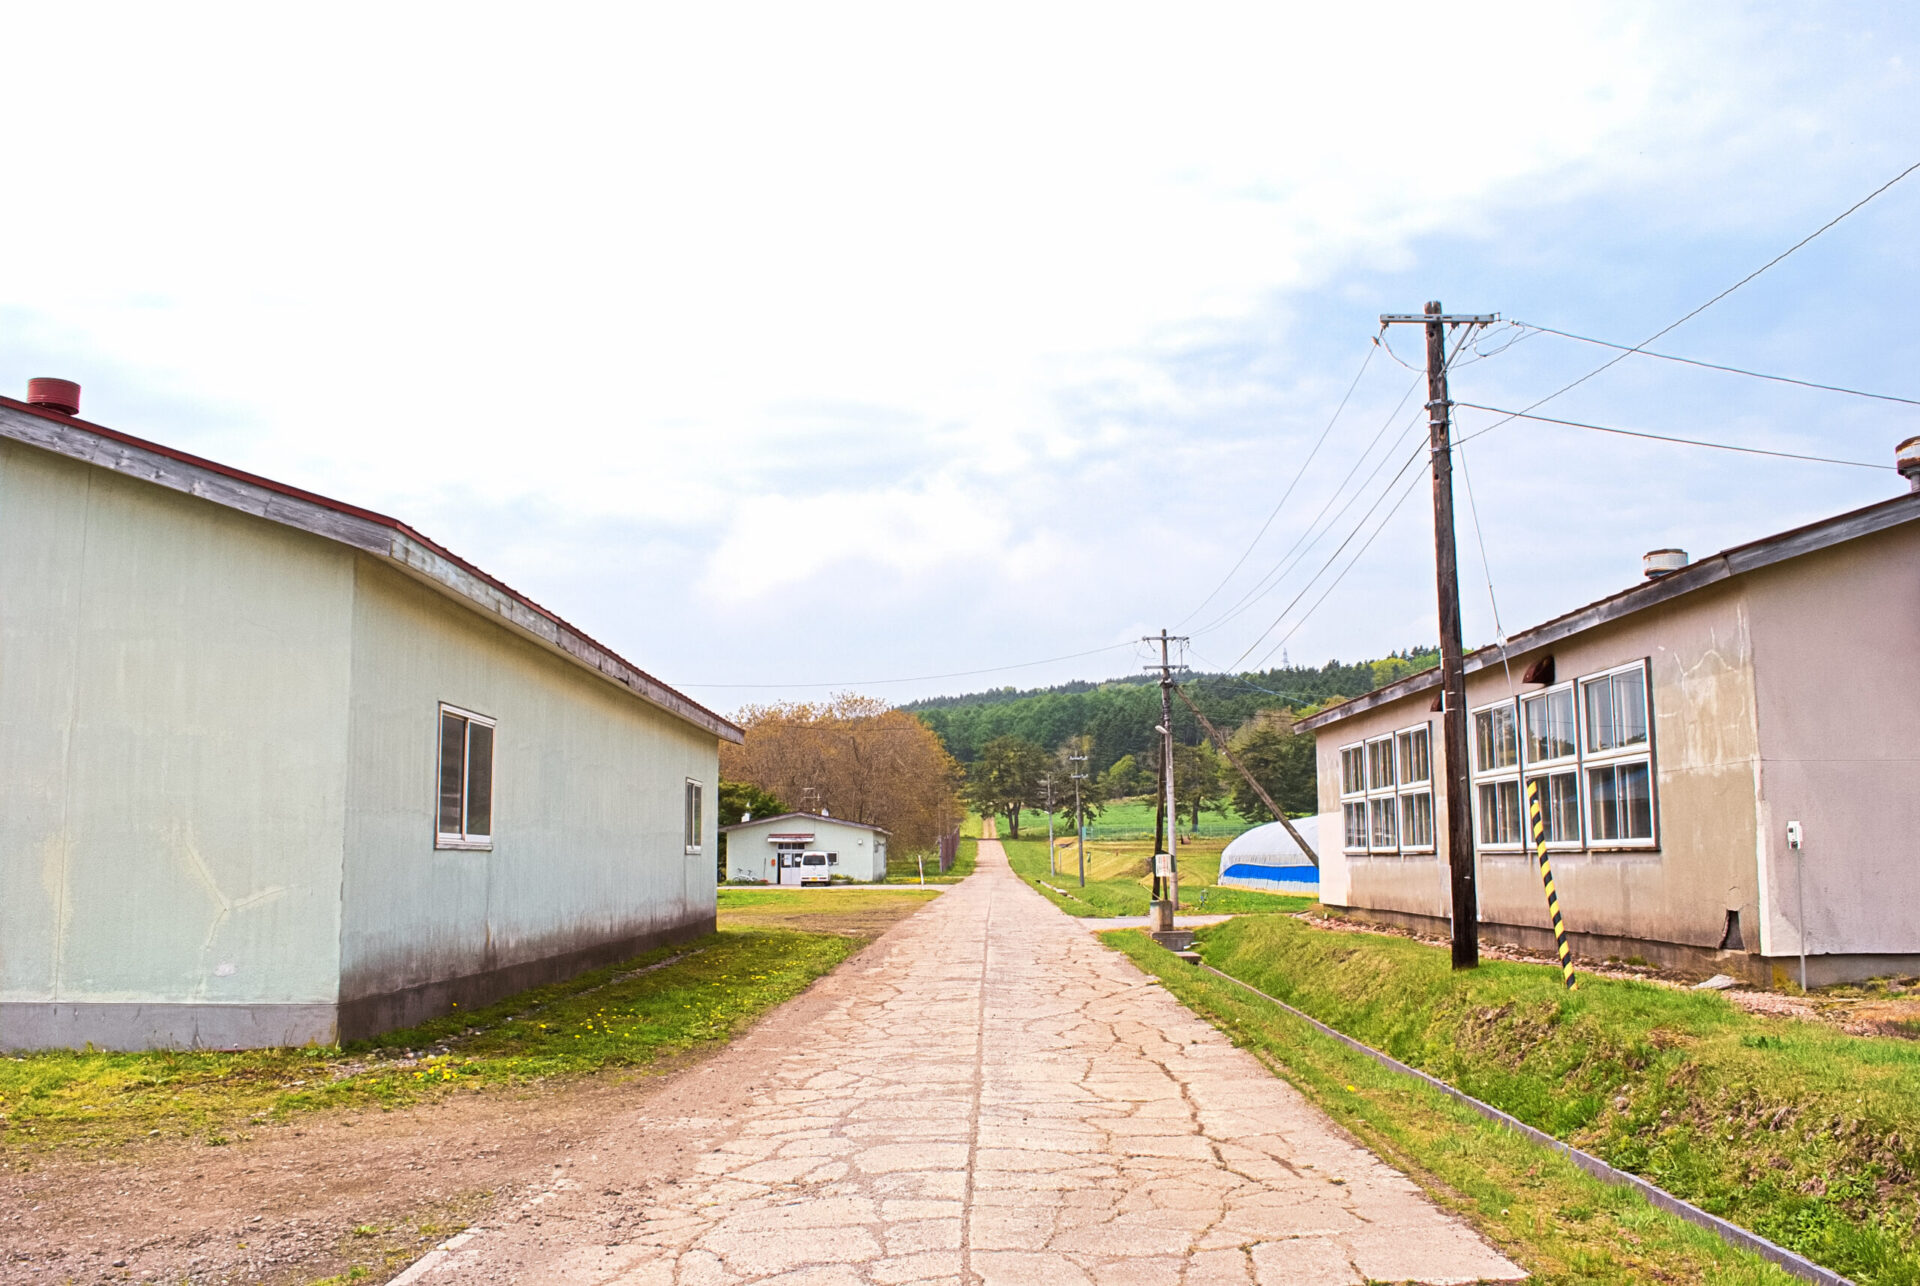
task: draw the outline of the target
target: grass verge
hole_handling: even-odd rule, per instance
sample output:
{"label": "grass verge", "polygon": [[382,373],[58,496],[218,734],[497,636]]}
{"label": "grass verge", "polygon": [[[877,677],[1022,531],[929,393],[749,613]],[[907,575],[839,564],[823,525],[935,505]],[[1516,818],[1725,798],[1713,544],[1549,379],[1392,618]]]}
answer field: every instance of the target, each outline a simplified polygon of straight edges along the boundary
{"label": "grass verge", "polygon": [[1767,1237],[1867,1286],[1920,1284],[1920,1046],[1893,1038],[1851,1036],[1820,1023],[1747,1014],[1716,994],[1589,977],[1567,994],[1554,967],[1492,961],[1467,974],[1452,973],[1446,950],[1398,937],[1324,930],[1286,917],[1236,920],[1201,932],[1199,946],[1207,962],[1343,1031],[1712,1212]]}
{"label": "grass verge", "polygon": [[[1152,797],[1137,797],[1104,802],[1099,814],[1087,821],[1087,835],[1090,840],[1127,839],[1150,839],[1154,832],[1157,803]],[[1229,839],[1255,826],[1228,809],[1208,808],[1201,811],[1198,835],[1203,838]],[[1047,827],[1047,813],[1036,808],[1022,811],[1020,825],[1023,838],[1032,832],[1044,835]],[[1191,835],[1191,814],[1183,813],[1179,820],[1181,838]],[[1055,821],[1062,833],[1070,831],[1073,823],[1063,814]]]}
{"label": "grass verge", "polygon": [[[198,1138],[217,1146],[244,1139],[252,1126],[326,1109],[397,1109],[463,1090],[481,1090],[557,1077],[641,1070],[729,1037],[759,1015],[795,995],[926,896],[898,891],[726,891],[722,893],[723,930],[686,946],[664,948],[582,976],[350,1046],[229,1052],[161,1051],[122,1053],[56,1051],[0,1058],[0,1153],[21,1164],[33,1150],[51,1147],[117,1147],[158,1139]],[[820,923],[819,916],[839,921],[831,932],[797,931],[788,924]],[[892,914],[846,902],[871,897],[892,903]],[[728,903],[743,901],[745,924],[733,928]]]}
{"label": "grass verge", "polygon": [[1708,1233],[1653,1208],[1632,1191],[1604,1184],[1418,1082],[1393,1073],[1256,997],[1180,961],[1134,929],[1102,936],[1169,988],[1173,994],[1267,1064],[1376,1153],[1420,1182],[1436,1199],[1467,1216],[1486,1237],[1531,1273],[1538,1286],[1617,1286],[1621,1283],[1660,1283],[1664,1286],[1784,1286],[1798,1279]]}
{"label": "grass verge", "polygon": [[[924,881],[928,885],[956,883],[973,873],[977,860],[979,837],[963,835],[958,841],[954,865],[945,875],[938,871],[937,855],[929,853],[926,857]],[[918,885],[922,877],[920,864],[913,855],[904,853],[897,856],[890,851],[887,878],[889,885]]]}
{"label": "grass verge", "polygon": [[[1067,844],[1058,849],[1060,873],[1051,875],[1045,839],[1002,840],[1013,871],[1062,910],[1080,917],[1146,916],[1148,910],[1151,843],[1106,842],[1087,845],[1088,879],[1085,888],[1079,887],[1075,849]],[[1217,886],[1220,845],[1203,843],[1181,849],[1181,912],[1190,913],[1257,914],[1296,912],[1317,906],[1316,899]]]}

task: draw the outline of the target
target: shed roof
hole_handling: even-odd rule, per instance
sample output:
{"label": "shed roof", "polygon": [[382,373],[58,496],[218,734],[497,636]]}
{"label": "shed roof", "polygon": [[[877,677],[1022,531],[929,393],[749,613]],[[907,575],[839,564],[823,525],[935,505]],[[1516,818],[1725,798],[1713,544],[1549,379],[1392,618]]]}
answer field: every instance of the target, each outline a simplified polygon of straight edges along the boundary
{"label": "shed roof", "polygon": [[[1643,582],[1535,626],[1509,638],[1505,650],[1508,657],[1570,638],[1600,625],[1620,620],[1747,572],[1796,558],[1920,519],[1920,491],[1910,493],[1720,551],[1660,578]],[[1439,667],[1432,667],[1303,719],[1295,726],[1315,730],[1439,685]],[[1501,649],[1489,644],[1464,657],[1464,671],[1470,674],[1501,662]]]}
{"label": "shed roof", "polygon": [[545,608],[396,519],[36,405],[0,395],[0,436],[289,526],[389,560],[403,572],[440,593],[486,615],[673,716],[728,741],[741,742],[745,735],[736,725],[652,677]]}
{"label": "shed roof", "polygon": [[750,821],[719,827],[720,832],[730,832],[749,827],[755,827],[770,823],[801,819],[816,823],[824,823],[869,830],[882,834],[891,834],[884,828],[870,824],[818,814],[803,812],[789,812],[781,814],[755,818]]}

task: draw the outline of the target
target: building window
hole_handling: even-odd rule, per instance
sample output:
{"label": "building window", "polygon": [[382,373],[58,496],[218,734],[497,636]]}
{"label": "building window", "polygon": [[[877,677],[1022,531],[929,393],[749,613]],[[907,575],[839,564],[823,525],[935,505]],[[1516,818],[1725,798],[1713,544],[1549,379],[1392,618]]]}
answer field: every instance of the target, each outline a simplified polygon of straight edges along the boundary
{"label": "building window", "polygon": [[690,778],[685,783],[684,834],[685,854],[698,854],[701,850],[703,831],[702,807],[703,803],[703,784]]}
{"label": "building window", "polygon": [[1366,796],[1366,746],[1358,744],[1341,749],[1341,779],[1344,850],[1364,854],[1370,847],[1370,826]]}
{"label": "building window", "polygon": [[1399,839],[1402,852],[1432,851],[1435,845],[1432,781],[1431,730],[1424,724],[1397,732],[1393,738],[1397,761],[1397,805],[1400,819]]}
{"label": "building window", "polygon": [[1653,847],[1657,841],[1652,763],[1651,725],[1646,662],[1641,661],[1578,682],[1583,726],[1582,755],[1586,832],[1591,847]]}
{"label": "building window", "polygon": [[493,833],[492,816],[495,722],[485,716],[442,704],[440,708],[439,789],[436,847],[452,849],[490,849]]}
{"label": "building window", "polygon": [[[1571,683],[1523,697],[1521,701],[1524,758],[1528,782],[1536,787],[1542,813],[1546,841],[1550,846],[1577,847],[1582,843],[1579,779],[1579,734],[1577,725],[1574,687]],[[1529,818],[1523,818],[1523,840],[1531,847],[1533,837]]]}
{"label": "building window", "polygon": [[1474,800],[1476,836],[1480,849],[1520,848],[1525,828],[1519,772],[1519,724],[1517,704],[1510,700],[1472,712]]}

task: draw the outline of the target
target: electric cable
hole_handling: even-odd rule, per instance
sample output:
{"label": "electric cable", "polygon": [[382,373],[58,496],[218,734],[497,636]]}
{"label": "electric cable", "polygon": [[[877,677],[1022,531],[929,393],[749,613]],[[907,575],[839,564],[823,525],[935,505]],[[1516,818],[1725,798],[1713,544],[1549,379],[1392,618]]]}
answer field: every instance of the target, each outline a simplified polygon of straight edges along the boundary
{"label": "electric cable", "polygon": [[1708,369],[1818,390],[1920,407],[1920,400],[1772,374],[1650,350],[1643,347],[1632,347],[1551,327],[1528,323],[1516,323],[1535,333],[1544,333],[1615,350]]}
{"label": "electric cable", "polygon": [[[1329,494],[1321,509],[1276,563],[1229,609],[1194,632],[1195,636],[1210,633],[1235,619],[1254,604],[1272,592],[1364,493],[1385,463],[1392,459],[1409,429],[1403,429],[1393,445],[1379,460],[1363,482],[1348,497],[1324,528],[1319,525],[1343,494],[1354,476],[1370,457],[1424,378],[1424,374],[1410,385],[1343,479]],[[1419,416],[1417,411],[1409,425],[1417,424]]]}
{"label": "electric cable", "polygon": [[1377,346],[1369,344],[1359,369],[1340,400],[1326,426],[1284,492],[1245,550],[1221,580],[1174,628],[1178,629],[1200,612],[1227,584],[1251,555],[1284,507],[1339,419],[1370,364]]}
{"label": "electric cable", "polygon": [[1528,405],[1523,412],[1507,413],[1507,418],[1481,431],[1487,432],[1540,407],[1600,374],[1696,316],[1760,276],[1920,169],[1920,161],[1917,161],[1819,227],[1728,287],[1636,345],[1565,385]]}
{"label": "electric cable", "polygon": [[1494,430],[1515,418],[1584,429],[1605,433],[1784,459],[1886,471],[1897,471],[1892,465],[1764,449],[1595,424],[1533,414],[1463,401],[1455,401],[1454,405],[1488,412],[1507,417],[1459,439],[1458,443],[1469,442]]}

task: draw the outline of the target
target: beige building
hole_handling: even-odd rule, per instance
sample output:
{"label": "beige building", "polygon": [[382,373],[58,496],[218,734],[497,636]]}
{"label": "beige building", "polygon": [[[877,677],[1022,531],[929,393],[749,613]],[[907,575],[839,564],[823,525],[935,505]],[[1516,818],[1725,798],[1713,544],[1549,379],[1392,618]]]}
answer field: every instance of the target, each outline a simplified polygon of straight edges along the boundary
{"label": "beige building", "polygon": [[367,1036],[712,931],[718,743],[740,731],[401,522],[82,421],[76,389],[36,381],[39,400],[0,399],[0,1048],[296,1045]]}
{"label": "beige building", "polygon": [[[1553,874],[1576,956],[1627,957],[1766,980],[1796,977],[1803,948],[1812,983],[1920,970],[1920,684],[1912,680],[1920,645],[1920,491],[1686,563],[1677,550],[1650,555],[1647,581],[1467,657],[1468,738],[1482,938],[1549,947],[1549,918],[1526,819],[1525,784],[1536,783],[1546,817]],[[1302,720],[1318,741],[1322,902],[1367,917],[1443,932],[1451,914],[1438,670],[1428,670]]]}

